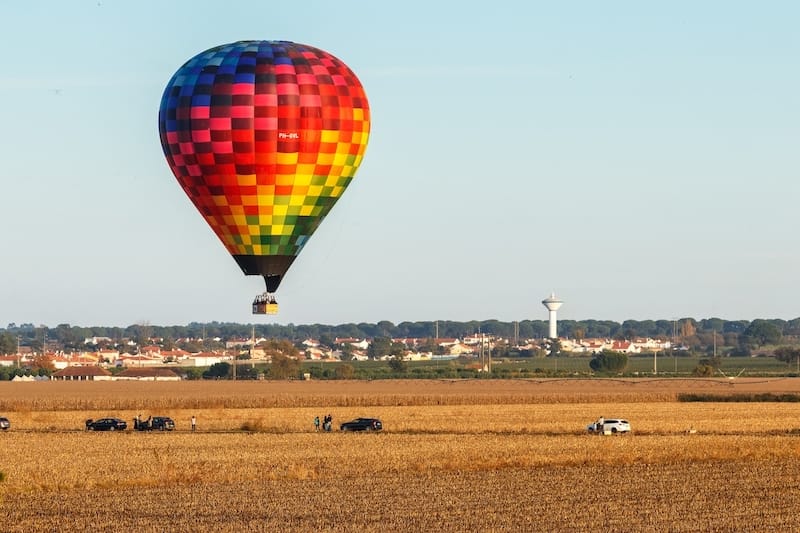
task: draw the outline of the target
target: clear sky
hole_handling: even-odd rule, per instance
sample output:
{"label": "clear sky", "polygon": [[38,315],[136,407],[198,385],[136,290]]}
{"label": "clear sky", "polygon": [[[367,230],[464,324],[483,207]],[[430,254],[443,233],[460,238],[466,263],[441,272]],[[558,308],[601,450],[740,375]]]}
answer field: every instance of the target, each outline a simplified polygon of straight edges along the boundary
{"label": "clear sky", "polygon": [[[558,314],[565,319],[790,318],[800,317],[800,148],[800,3],[789,1],[446,2],[86,1],[0,1],[0,99],[1,193],[0,324],[17,323],[123,326],[144,322],[159,325],[211,322],[343,323],[388,321],[547,319],[541,300],[553,291],[566,302]],[[166,164],[158,137],[157,112],[164,85],[187,59],[212,46],[247,39],[290,40],[326,49],[347,63],[360,77],[373,112],[370,143],[356,178],[289,271],[278,293],[281,310],[277,318],[250,315],[250,302],[264,287],[259,277],[245,277],[186,197]]]}

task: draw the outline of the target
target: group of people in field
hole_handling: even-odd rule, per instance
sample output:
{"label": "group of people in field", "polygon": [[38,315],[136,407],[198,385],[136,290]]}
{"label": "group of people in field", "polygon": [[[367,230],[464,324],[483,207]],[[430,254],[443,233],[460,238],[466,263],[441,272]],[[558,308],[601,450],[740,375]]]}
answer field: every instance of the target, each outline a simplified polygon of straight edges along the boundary
{"label": "group of people in field", "polygon": [[134,430],[139,430],[146,429],[150,428],[151,422],[151,415],[146,420],[141,417],[143,416],[139,414],[134,417]]}
{"label": "group of people in field", "polygon": [[323,417],[322,424],[319,416],[314,417],[314,421],[315,431],[320,431],[320,424],[323,432],[324,431],[330,432],[332,429],[332,414],[328,414]]}

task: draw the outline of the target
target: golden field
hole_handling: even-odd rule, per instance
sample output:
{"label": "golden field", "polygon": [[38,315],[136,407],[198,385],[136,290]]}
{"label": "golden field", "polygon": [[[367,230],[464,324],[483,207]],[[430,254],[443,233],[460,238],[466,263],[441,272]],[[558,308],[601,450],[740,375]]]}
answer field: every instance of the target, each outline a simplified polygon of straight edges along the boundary
{"label": "golden field", "polygon": [[[0,383],[0,414],[10,417],[13,429],[0,435],[0,520],[4,531],[108,530],[112,531],[568,531],[800,531],[800,403],[678,403],[678,392],[720,393],[799,392],[800,379],[773,380],[584,380],[297,382],[64,383]],[[116,415],[131,422],[135,414],[172,416],[179,430],[169,433],[95,433],[82,431],[84,419]],[[379,434],[315,433],[311,420],[327,413],[334,415],[334,425],[358,415],[382,418],[386,430]],[[604,437],[585,435],[585,425],[600,416],[629,418],[634,434]],[[190,416],[197,416],[198,432],[188,432]]]}

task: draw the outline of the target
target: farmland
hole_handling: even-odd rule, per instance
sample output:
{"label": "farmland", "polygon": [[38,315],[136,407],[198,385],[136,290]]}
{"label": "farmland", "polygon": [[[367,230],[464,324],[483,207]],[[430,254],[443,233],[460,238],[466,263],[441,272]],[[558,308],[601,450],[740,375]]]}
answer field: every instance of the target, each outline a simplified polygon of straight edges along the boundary
{"label": "farmland", "polygon": [[[130,531],[213,530],[375,531],[396,530],[478,531],[482,530],[731,531],[797,530],[800,526],[800,403],[678,403],[679,393],[700,392],[715,395],[800,392],[800,379],[741,379],[735,380],[534,380],[318,382],[45,383],[0,383],[0,413],[12,419],[13,429],[0,435],[0,518],[6,531],[89,529]],[[84,418],[116,415],[129,421],[137,414],[173,416],[179,429],[171,433],[89,433],[82,431]],[[356,416],[380,416],[386,429],[382,434],[315,433],[312,418],[331,412],[335,424]],[[634,428],[632,436],[596,437],[584,434],[585,424],[600,416],[627,416]],[[188,431],[190,416],[198,416],[198,432]]]}

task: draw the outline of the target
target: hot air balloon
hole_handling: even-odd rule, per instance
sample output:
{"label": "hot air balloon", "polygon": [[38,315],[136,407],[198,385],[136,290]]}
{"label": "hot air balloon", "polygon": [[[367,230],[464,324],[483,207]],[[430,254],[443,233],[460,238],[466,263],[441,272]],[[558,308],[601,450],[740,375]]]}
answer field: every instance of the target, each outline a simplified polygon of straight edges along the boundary
{"label": "hot air balloon", "polygon": [[212,48],[193,57],[176,71],[164,90],[159,111],[159,134],[167,162],[182,188],[246,275],[263,275],[267,290],[253,301],[253,314],[277,313],[274,293],[297,256],[351,181],[364,156],[370,129],[370,113],[364,89],[355,74],[340,60],[326,52],[307,45],[284,41],[241,41]]}

